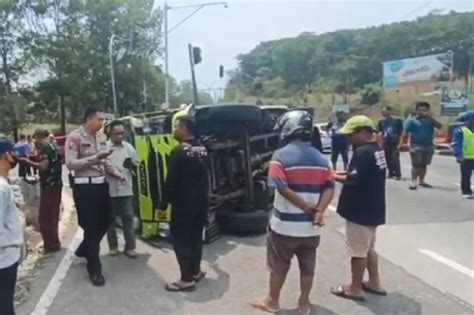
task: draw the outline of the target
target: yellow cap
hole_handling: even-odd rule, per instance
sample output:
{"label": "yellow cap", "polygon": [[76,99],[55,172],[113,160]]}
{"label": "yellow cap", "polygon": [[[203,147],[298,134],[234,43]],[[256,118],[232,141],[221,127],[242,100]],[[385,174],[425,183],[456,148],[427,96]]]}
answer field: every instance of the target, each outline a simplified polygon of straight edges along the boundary
{"label": "yellow cap", "polygon": [[374,124],[372,120],[368,117],[364,115],[358,115],[351,117],[345,124],[338,132],[341,134],[348,135],[353,133],[361,129],[362,128],[370,128],[374,130],[376,129]]}

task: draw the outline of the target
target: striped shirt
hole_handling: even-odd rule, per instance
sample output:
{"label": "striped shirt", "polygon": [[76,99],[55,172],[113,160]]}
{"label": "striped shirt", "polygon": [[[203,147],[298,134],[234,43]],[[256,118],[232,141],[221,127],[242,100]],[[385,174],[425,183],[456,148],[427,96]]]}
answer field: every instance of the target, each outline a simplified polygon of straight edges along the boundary
{"label": "striped shirt", "polygon": [[313,215],[305,212],[292,204],[279,193],[278,189],[287,187],[295,192],[310,205],[317,205],[321,194],[325,189],[334,188],[334,181],[331,168],[328,160],[317,150],[311,147],[309,143],[300,141],[293,141],[284,147],[276,151],[273,156],[270,166],[268,180],[268,186],[277,189],[275,197],[273,213],[270,224],[271,229],[276,233],[288,236],[299,237],[304,237],[317,236],[320,232],[318,227],[313,224]]}

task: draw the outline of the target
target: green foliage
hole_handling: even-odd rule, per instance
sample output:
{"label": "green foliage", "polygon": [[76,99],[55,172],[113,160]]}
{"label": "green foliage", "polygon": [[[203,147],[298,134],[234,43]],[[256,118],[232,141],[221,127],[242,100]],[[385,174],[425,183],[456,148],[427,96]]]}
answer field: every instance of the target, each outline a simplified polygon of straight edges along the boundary
{"label": "green foliage", "polygon": [[373,105],[379,102],[381,98],[382,94],[382,89],[380,85],[372,84],[366,84],[360,92],[362,105],[363,104],[369,105]]}
{"label": "green foliage", "polygon": [[231,73],[226,92],[227,96],[237,96],[235,91],[239,91],[238,96],[247,95],[258,96],[252,87],[255,82],[262,82],[264,87],[270,83],[270,87],[277,82],[279,93],[283,94],[307,90],[308,85],[312,87],[314,91],[347,95],[353,94],[368,84],[382,81],[382,62],[390,60],[443,52],[451,49],[454,53],[455,72],[462,77],[469,72],[469,52],[474,45],[474,13],[452,13],[445,15],[430,15],[411,22],[403,22],[355,30],[344,30],[318,35],[306,33],[294,38],[289,38],[261,43],[250,52],[238,56],[239,68]]}

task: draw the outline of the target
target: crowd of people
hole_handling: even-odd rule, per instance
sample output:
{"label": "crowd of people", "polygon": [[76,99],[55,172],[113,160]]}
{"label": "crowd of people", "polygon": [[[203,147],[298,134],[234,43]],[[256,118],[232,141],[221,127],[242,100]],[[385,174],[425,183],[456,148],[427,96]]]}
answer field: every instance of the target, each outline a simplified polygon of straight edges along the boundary
{"label": "crowd of people", "polygon": [[[357,115],[347,120],[340,114],[329,129],[336,147],[330,161],[318,150],[311,145],[314,129],[312,117],[307,111],[290,111],[279,119],[275,128],[280,133],[281,147],[275,151],[269,167],[268,186],[275,190],[274,204],[267,239],[267,266],[270,272],[269,291],[265,297],[256,299],[250,304],[258,309],[273,313],[280,312],[279,298],[293,257],[297,256],[301,278],[301,294],[298,302],[300,314],[310,314],[310,297],[316,265],[316,255],[326,210],[333,200],[336,182],[343,183],[336,212],[345,220],[347,250],[350,257],[351,281],[345,285],[336,285],[329,290],[337,297],[363,302],[365,293],[383,296],[387,294],[381,282],[375,245],[377,227],[385,223],[385,177],[401,180],[400,151],[410,150],[412,165],[410,189],[414,191],[418,187],[432,187],[425,180],[428,166],[431,162],[434,150],[434,130],[442,125],[430,116],[430,104],[418,101],[415,113],[404,122],[393,115],[392,107],[383,107],[383,119],[376,124],[367,116]],[[134,229],[133,178],[137,165],[137,155],[133,146],[124,140],[125,128],[121,121],[113,121],[108,127],[108,140],[100,131],[103,127],[105,113],[98,108],[90,107],[85,110],[82,125],[67,137],[65,152],[65,163],[70,172],[69,180],[77,210],[79,225],[84,231],[83,240],[75,252],[76,256],[87,260],[87,270],[91,283],[95,286],[105,285],[100,258],[100,242],[106,234],[111,256],[120,254],[115,227],[115,217],[121,218],[125,242],[124,254],[132,260],[137,257]],[[23,234],[9,180],[9,173],[17,164],[37,170],[41,190],[39,216],[39,225],[45,252],[54,253],[61,249],[58,227],[63,182],[61,161],[58,149],[45,129],[37,129],[34,134],[36,158],[31,158],[32,146],[24,135],[15,146],[7,137],[0,137],[0,315],[14,315],[13,298]],[[165,289],[172,292],[193,291],[206,274],[201,267],[203,230],[207,219],[209,185],[206,166],[208,152],[195,137],[195,125],[193,119],[181,115],[174,123],[174,135],[180,144],[171,154],[160,210],[164,210],[171,206],[171,227],[172,241],[180,271],[180,279],[166,284]],[[474,110],[460,117],[453,136],[454,154],[460,166],[462,195],[472,196],[471,177],[474,164]],[[337,170],[337,159],[340,154],[343,158],[344,170]],[[368,270],[368,281],[364,281],[364,270]],[[349,144],[353,152],[349,162]]]}

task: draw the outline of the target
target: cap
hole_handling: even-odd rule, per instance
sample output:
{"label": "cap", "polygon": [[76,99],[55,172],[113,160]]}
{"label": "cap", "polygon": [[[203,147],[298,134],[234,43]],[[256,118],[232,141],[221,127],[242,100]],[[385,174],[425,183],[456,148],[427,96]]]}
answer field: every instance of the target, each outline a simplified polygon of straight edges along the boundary
{"label": "cap", "polygon": [[4,154],[5,153],[13,150],[14,146],[13,142],[9,139],[5,137],[0,137],[0,154]]}
{"label": "cap", "polygon": [[372,120],[368,117],[363,115],[356,115],[349,119],[345,124],[338,132],[341,134],[349,135],[361,129],[362,128],[370,128],[374,130],[376,129],[374,124]]}

